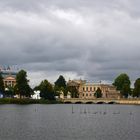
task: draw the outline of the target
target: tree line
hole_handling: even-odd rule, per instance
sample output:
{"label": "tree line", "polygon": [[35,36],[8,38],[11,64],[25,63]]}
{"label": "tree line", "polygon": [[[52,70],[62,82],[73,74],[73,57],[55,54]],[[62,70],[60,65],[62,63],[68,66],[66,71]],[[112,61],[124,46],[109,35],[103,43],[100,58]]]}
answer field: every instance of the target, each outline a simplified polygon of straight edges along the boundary
{"label": "tree line", "polygon": [[[65,97],[66,95],[67,97],[68,92],[70,92],[72,98],[79,98],[78,91],[74,86],[72,87],[68,86],[66,81],[64,77],[61,74],[59,77],[54,83],[54,85],[53,85],[46,79],[42,81],[41,82],[41,83],[32,89],[29,84],[29,80],[27,78],[27,72],[23,70],[22,70],[18,72],[16,76],[16,85],[13,87],[9,87],[11,86],[4,87],[3,78],[0,72],[0,91],[2,94],[3,92],[5,97],[14,97],[16,94],[20,96],[20,98],[25,97],[30,98],[32,94],[34,94],[35,89],[40,91],[40,96],[44,99],[51,100],[55,100],[55,97],[60,95],[63,91]],[[124,73],[123,73],[116,77],[113,83],[117,90],[119,90],[123,98],[128,98],[128,96],[136,97],[140,97],[140,78],[136,79],[135,83],[134,84],[134,88],[131,88],[131,83],[130,79],[128,75]],[[103,97],[100,89],[98,88],[94,95],[97,98]]]}
{"label": "tree line", "polygon": [[120,74],[118,77],[115,78],[113,85],[117,88],[115,89],[119,90],[122,96],[123,97],[128,98],[128,96],[136,97],[140,97],[140,78],[137,78],[135,82],[134,83],[134,88],[131,88],[131,82],[129,76],[125,73]]}

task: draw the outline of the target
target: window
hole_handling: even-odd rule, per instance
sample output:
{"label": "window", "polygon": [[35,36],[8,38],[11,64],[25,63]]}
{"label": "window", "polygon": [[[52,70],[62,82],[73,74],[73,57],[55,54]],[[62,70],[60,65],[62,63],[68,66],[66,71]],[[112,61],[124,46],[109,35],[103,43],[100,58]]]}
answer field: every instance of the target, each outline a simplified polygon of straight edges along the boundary
{"label": "window", "polygon": [[90,87],[90,91],[92,91],[92,87]]}
{"label": "window", "polygon": [[86,87],[86,91],[88,91],[88,87]]}
{"label": "window", "polygon": [[83,91],[85,91],[85,88],[83,86]]}

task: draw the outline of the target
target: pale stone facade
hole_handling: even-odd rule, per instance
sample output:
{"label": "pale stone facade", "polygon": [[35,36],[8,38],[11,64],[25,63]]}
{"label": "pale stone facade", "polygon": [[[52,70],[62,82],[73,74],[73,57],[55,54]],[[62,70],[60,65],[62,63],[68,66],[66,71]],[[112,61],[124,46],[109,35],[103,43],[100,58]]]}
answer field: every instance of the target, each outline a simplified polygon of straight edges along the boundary
{"label": "pale stone facade", "polygon": [[3,79],[4,83],[4,86],[7,87],[14,87],[16,85],[16,81],[15,77],[12,77],[12,75],[10,75],[8,76]]}
{"label": "pale stone facade", "polygon": [[102,92],[102,98],[110,98],[114,99],[112,98],[116,99],[120,98],[120,92],[116,90],[116,89],[113,85],[98,83],[88,83],[84,80],[69,80],[68,85],[69,86],[75,86],[77,89],[79,94],[79,98],[83,98],[87,99],[94,98],[96,97],[94,95],[97,89],[100,88]]}
{"label": "pale stone facade", "polygon": [[0,72],[3,78],[3,80],[5,88],[8,87],[14,87],[16,84],[16,78],[17,72],[13,71],[9,69],[8,70],[4,70],[0,69]]}

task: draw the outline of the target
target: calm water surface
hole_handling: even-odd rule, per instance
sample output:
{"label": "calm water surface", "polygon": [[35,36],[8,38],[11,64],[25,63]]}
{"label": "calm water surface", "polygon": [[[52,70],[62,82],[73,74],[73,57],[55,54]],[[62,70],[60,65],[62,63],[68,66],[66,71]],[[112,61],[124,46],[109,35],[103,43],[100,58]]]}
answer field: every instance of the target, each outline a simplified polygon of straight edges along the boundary
{"label": "calm water surface", "polygon": [[[68,105],[0,105],[0,140],[140,140],[140,106],[130,105],[87,105],[83,104],[75,105],[70,104]],[[72,110],[73,107],[73,112]]]}

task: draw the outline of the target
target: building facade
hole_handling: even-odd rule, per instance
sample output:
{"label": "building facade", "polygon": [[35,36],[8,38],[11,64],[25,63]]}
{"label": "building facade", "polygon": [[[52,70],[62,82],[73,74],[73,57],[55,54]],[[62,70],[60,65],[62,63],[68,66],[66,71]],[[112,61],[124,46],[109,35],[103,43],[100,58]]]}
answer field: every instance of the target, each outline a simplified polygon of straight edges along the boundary
{"label": "building facade", "polygon": [[31,96],[32,99],[41,99],[40,95],[40,91],[38,90],[39,91],[34,91],[34,94],[32,95]]}
{"label": "building facade", "polygon": [[3,80],[5,88],[8,87],[14,87],[16,84],[16,78],[17,72],[8,68],[9,69],[0,69],[0,72],[3,78]]}
{"label": "building facade", "polygon": [[113,85],[98,83],[89,83],[84,80],[69,80],[68,85],[69,86],[75,86],[78,91],[79,95],[79,98],[86,98],[84,99],[97,98],[94,95],[98,88],[100,88],[100,89],[102,93],[102,98],[103,98],[119,99],[120,97],[120,92],[116,90],[116,89]]}

